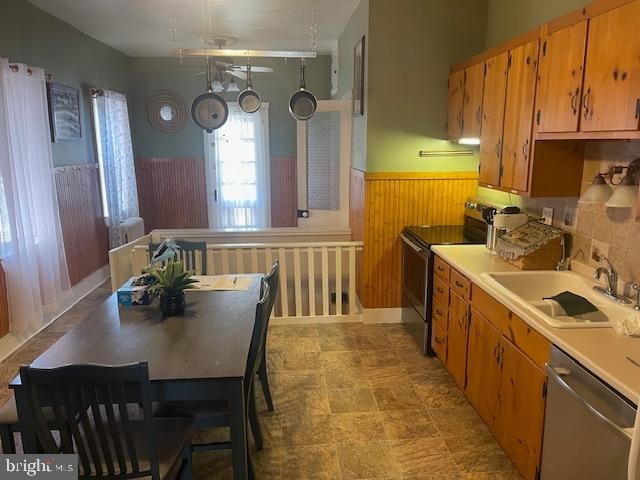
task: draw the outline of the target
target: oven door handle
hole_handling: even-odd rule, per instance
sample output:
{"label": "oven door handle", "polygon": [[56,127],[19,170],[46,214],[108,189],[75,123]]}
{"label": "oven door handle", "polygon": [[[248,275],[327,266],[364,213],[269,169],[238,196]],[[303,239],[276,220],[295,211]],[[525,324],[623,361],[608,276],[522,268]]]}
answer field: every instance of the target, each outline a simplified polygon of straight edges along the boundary
{"label": "oven door handle", "polygon": [[569,372],[560,367],[552,367],[547,364],[546,369],[549,377],[554,381],[577,402],[582,405],[585,409],[598,419],[607,424],[613,429],[623,436],[630,438],[631,434],[626,432],[625,428],[617,424],[603,413],[596,408],[574,390],[562,377],[568,376]]}
{"label": "oven door handle", "polygon": [[417,253],[422,254],[423,250],[403,234],[399,234],[403,242],[409,246]]}

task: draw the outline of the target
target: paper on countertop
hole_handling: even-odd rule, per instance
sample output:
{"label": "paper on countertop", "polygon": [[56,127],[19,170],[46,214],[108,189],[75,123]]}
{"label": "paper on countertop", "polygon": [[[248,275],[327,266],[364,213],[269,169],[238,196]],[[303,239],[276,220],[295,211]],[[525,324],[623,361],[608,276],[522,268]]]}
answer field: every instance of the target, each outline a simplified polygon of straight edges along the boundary
{"label": "paper on countertop", "polygon": [[188,291],[247,291],[253,280],[253,278],[244,276],[234,275],[219,275],[213,276],[195,275],[191,277],[197,281]]}

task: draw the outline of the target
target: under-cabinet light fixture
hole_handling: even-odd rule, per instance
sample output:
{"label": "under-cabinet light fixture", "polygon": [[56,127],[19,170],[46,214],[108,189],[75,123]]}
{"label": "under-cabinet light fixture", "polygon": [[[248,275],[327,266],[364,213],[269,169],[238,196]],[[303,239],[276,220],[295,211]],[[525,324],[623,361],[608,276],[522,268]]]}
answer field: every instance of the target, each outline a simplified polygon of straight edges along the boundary
{"label": "under-cabinet light fixture", "polygon": [[480,145],[480,138],[474,137],[463,137],[458,140],[458,143],[462,145]]}

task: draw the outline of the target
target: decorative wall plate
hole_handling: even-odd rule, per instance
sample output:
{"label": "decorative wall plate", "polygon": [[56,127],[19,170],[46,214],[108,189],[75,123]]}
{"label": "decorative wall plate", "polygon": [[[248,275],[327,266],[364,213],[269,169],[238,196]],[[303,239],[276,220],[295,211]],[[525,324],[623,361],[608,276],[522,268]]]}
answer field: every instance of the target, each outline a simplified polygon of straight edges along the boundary
{"label": "decorative wall plate", "polygon": [[154,129],[162,133],[173,134],[178,132],[183,129],[186,123],[188,113],[186,105],[182,98],[170,91],[160,91],[155,93],[149,102],[148,109],[148,118],[151,125]]}

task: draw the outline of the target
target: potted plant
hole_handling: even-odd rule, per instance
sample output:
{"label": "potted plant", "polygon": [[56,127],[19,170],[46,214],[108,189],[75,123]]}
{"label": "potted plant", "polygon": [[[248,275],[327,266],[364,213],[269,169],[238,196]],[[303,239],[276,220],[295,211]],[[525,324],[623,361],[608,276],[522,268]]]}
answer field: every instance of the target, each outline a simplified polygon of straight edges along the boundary
{"label": "potted plant", "polygon": [[197,281],[191,277],[193,272],[184,270],[182,263],[169,261],[164,268],[159,268],[155,269],[150,272],[157,282],[150,287],[151,293],[159,296],[160,302],[160,309],[165,317],[184,314],[186,303],[184,290],[188,288]]}

